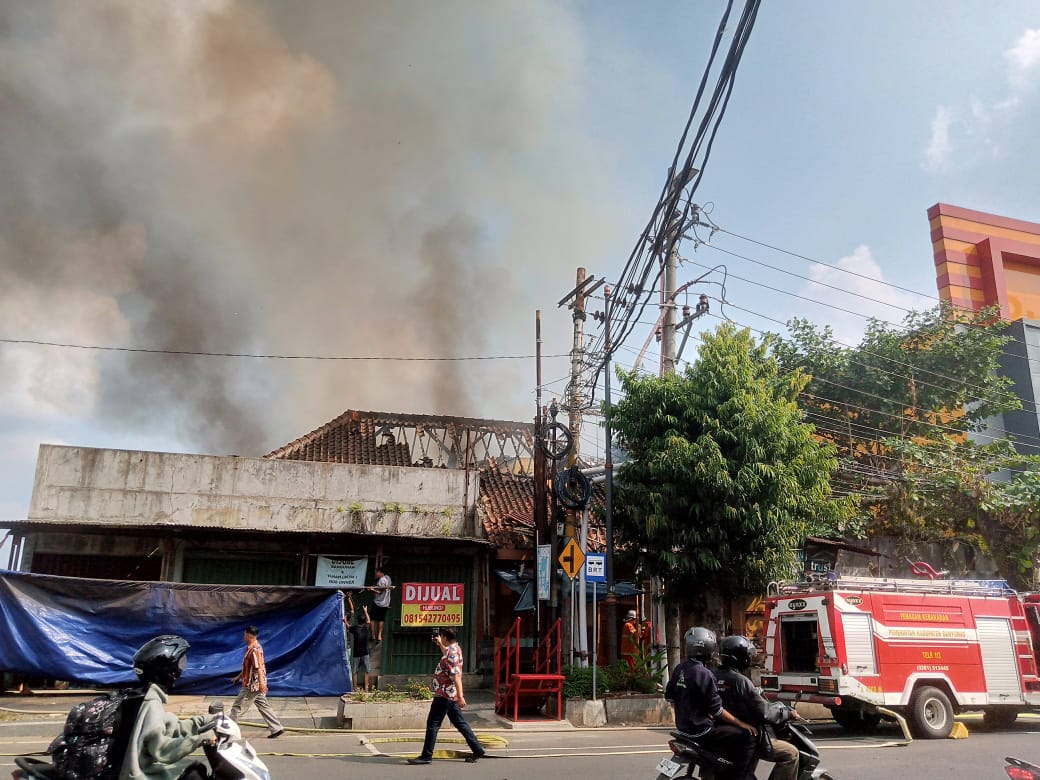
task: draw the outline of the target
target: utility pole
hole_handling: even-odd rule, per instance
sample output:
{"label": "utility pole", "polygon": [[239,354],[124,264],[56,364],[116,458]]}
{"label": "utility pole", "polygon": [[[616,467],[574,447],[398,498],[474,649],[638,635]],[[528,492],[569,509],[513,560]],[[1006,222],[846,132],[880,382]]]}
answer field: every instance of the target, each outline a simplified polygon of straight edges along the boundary
{"label": "utility pole", "polygon": [[[661,316],[662,328],[660,376],[664,377],[675,372],[676,362],[676,282],[678,259],[678,245],[682,230],[682,224],[677,220],[667,227],[672,234],[669,238],[669,249],[666,256],[662,290]],[[679,663],[681,655],[679,649],[680,617],[676,608],[666,609],[662,605],[655,617],[658,621],[664,617],[665,637],[669,669],[675,668]]]}
{"label": "utility pole", "polygon": [[672,243],[665,260],[664,279],[661,295],[661,314],[662,330],[660,376],[674,373],[676,361],[676,284],[678,260],[678,236]]}
{"label": "utility pole", "polygon": [[618,643],[617,602],[614,573],[613,484],[612,432],[610,413],[612,400],[611,393],[611,360],[613,348],[611,333],[611,289],[608,285],[604,290],[604,343],[605,363],[604,368],[605,436],[605,522],[606,547],[605,570],[607,582],[607,595],[604,601],[606,627],[606,652],[608,664],[613,665],[618,661]]}
{"label": "utility pole", "polygon": [[551,539],[551,534],[546,521],[547,514],[546,471],[545,413],[542,407],[542,377],[541,354],[542,349],[541,326],[541,311],[536,309],[535,322],[536,348],[536,413],[534,418],[535,432],[535,443],[533,457],[534,497],[533,516],[535,534],[534,560],[535,564],[535,588],[536,636],[541,636],[541,600],[538,591],[538,548],[540,544],[549,543]]}
{"label": "utility pole", "polygon": [[[584,352],[584,325],[586,318],[585,304],[586,296],[585,292],[587,271],[584,267],[578,267],[576,273],[576,291],[572,308],[573,334],[571,357],[571,378],[569,400],[569,429],[571,436],[571,446],[567,455],[566,464],[568,468],[575,467],[578,461],[583,400],[581,376]],[[574,639],[573,632],[566,629],[567,625],[573,628],[573,604],[574,584],[572,579],[571,584],[571,599],[564,599],[564,652],[573,664]],[[577,540],[577,511],[568,507],[566,513],[564,537]]]}

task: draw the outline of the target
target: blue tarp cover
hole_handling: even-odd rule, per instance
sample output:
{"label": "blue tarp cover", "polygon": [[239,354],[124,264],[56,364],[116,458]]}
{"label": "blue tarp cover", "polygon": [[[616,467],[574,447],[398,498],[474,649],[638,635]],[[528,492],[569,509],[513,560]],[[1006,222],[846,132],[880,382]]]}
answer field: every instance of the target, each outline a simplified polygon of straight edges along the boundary
{"label": "blue tarp cover", "polygon": [[0,571],[0,669],[55,679],[107,686],[135,685],[131,656],[149,639],[160,634],[179,634],[190,642],[187,668],[176,688],[177,692],[230,696],[239,690],[228,681],[241,670],[244,628],[257,625],[267,665],[270,696],[336,696],[351,690],[343,625],[341,621],[343,594],[318,587],[226,586],[83,579]]}

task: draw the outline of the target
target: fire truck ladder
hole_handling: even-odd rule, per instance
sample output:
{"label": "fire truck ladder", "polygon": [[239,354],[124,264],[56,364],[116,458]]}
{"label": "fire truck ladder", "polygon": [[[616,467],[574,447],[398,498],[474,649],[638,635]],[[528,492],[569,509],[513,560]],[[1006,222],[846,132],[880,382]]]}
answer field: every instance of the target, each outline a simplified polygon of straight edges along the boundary
{"label": "fire truck ladder", "polygon": [[804,593],[808,591],[850,590],[855,591],[919,593],[992,597],[1010,597],[1018,594],[1003,580],[975,580],[959,579],[955,580],[858,577],[852,576],[832,577],[825,581],[795,582],[783,582],[771,583],[769,590],[771,595],[777,596]]}
{"label": "fire truck ladder", "polygon": [[557,619],[535,650],[534,663],[534,673],[520,673],[520,629],[521,621],[518,617],[497,651],[495,666],[496,690],[496,713],[518,722],[520,710],[537,710],[546,704],[550,696],[556,696],[556,720],[563,720],[562,688],[566,678],[561,672],[561,620]]}

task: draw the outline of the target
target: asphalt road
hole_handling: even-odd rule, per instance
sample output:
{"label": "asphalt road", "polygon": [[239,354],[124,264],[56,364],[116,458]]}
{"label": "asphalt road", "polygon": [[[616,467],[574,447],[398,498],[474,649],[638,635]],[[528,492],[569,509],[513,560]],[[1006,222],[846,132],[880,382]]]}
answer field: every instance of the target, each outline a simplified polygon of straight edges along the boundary
{"label": "asphalt road", "polygon": [[[469,765],[458,758],[439,758],[430,766],[408,766],[404,759],[419,752],[421,733],[387,733],[375,734],[290,732],[276,741],[267,740],[260,729],[246,729],[246,735],[263,756],[276,780],[326,780],[331,777],[366,779],[477,778],[484,780],[582,780],[586,778],[655,778],[654,765],[667,754],[665,729],[629,729],[543,731],[479,730],[493,757]],[[915,780],[964,780],[1005,779],[1003,757],[1010,754],[1040,762],[1040,718],[1027,716],[1008,731],[986,732],[979,719],[968,717],[964,719],[971,733],[969,739],[903,742],[901,732],[891,725],[870,736],[852,736],[830,722],[814,725],[814,738],[821,750],[823,764],[837,780],[905,777]],[[12,755],[44,748],[52,734],[33,737],[6,735],[4,725],[0,723],[0,778],[13,767]],[[446,722],[438,749],[467,752]],[[771,765],[760,765],[757,777],[766,778]]]}

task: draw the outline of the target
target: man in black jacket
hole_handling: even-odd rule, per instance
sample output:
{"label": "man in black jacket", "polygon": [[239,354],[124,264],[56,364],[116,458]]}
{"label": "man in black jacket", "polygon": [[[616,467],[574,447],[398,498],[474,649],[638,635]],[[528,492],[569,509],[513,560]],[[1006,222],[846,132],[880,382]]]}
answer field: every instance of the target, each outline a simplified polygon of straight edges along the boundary
{"label": "man in black jacket", "polygon": [[[767,724],[780,725],[790,719],[801,718],[796,711],[780,703],[770,704],[744,672],[750,668],[753,650],[749,640],[742,636],[728,636],[723,639],[719,648],[720,668],[714,672],[719,692],[725,707],[737,717],[755,726],[762,732]],[[758,758],[773,762],[775,766],[769,776],[769,780],[797,780],[799,750],[789,742],[774,738],[771,741],[772,751],[765,751],[765,739],[760,739],[758,745]]]}
{"label": "man in black jacket", "polygon": [[755,727],[736,717],[725,709],[717,689],[715,678],[705,664],[710,660],[716,649],[716,636],[710,629],[695,627],[686,632],[685,641],[687,658],[672,671],[664,697],[674,705],[676,728],[695,739],[701,746],[730,760],[734,765],[730,772],[716,771],[717,780],[744,780],[754,757],[757,732]]}

